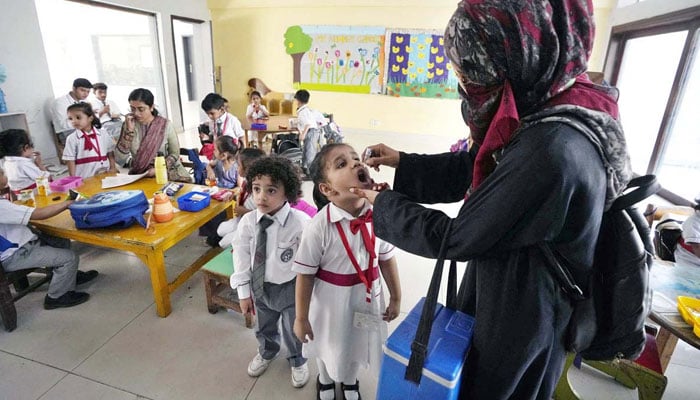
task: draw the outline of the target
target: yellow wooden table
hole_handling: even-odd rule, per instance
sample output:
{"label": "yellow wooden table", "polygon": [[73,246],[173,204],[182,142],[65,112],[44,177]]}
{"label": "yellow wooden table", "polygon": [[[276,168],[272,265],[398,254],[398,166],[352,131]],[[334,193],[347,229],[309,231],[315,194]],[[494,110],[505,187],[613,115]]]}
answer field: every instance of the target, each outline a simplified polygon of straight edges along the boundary
{"label": "yellow wooden table", "polygon": [[[229,218],[233,217],[234,201],[221,202],[212,199],[209,206],[197,212],[179,211],[170,222],[156,223],[152,221],[155,231],[147,232],[139,223],[125,229],[77,229],[68,210],[46,220],[32,221],[33,225],[43,232],[56,236],[94,245],[132,252],[140,258],[150,270],[153,293],[158,315],[166,318],[171,312],[170,294],[186,281],[208,261],[221,252],[221,248],[213,248],[204,253],[172,281],[168,282],[165,266],[164,254],[166,250],[172,247],[222,211],[226,211]],[[108,190],[143,190],[147,198],[151,199],[154,193],[163,186],[156,183],[154,178],[144,178],[134,183],[110,189],[101,189],[102,176],[85,179],[77,191],[89,195]],[[47,196],[36,196],[37,207],[64,200],[66,195],[62,193],[53,193]],[[196,185],[186,184],[172,199],[173,206],[177,207],[176,198],[187,193]],[[53,199],[60,196],[60,200]]]}

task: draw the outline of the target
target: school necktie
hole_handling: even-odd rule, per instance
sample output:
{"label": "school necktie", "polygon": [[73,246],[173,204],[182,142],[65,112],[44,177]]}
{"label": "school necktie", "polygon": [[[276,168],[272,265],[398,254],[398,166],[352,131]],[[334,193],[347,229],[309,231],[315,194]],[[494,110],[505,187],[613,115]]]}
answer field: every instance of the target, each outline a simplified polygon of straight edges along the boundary
{"label": "school necktie", "polygon": [[264,289],[263,285],[265,276],[266,250],[267,235],[266,230],[273,222],[273,220],[267,216],[263,216],[258,223],[256,242],[252,273],[252,288],[255,298],[261,298],[264,294]]}
{"label": "school necktie", "polygon": [[365,214],[360,216],[357,218],[350,221],[350,229],[353,234],[357,234],[358,230],[360,231],[363,241],[365,248],[373,260],[376,256],[374,248],[374,244],[372,243],[371,236],[366,224],[372,221],[372,210],[368,209]]}
{"label": "school necktie", "polygon": [[216,123],[216,135],[217,137],[222,136],[223,132],[222,131],[222,121],[217,120]]}
{"label": "school necktie", "polygon": [[96,142],[97,138],[96,132],[92,131],[91,133],[87,133],[83,132],[84,134],[84,149],[85,151],[89,151],[94,149],[97,150],[94,143],[92,142]]}

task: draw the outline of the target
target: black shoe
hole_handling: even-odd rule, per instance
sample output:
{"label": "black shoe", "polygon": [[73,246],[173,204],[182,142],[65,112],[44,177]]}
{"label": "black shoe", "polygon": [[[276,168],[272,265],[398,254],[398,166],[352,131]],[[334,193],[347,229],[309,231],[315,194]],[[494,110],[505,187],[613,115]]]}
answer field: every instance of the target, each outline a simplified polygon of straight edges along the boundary
{"label": "black shoe", "polygon": [[99,272],[95,270],[83,271],[78,270],[77,272],[76,279],[76,285],[81,285],[90,281],[94,279],[98,276]]}
{"label": "black shoe", "polygon": [[70,307],[86,302],[89,298],[89,294],[84,292],[68,291],[63,295],[56,299],[52,298],[47,295],[45,297],[44,304],[44,308],[47,310]]}
{"label": "black shoe", "polygon": [[206,244],[213,248],[218,248],[219,246],[220,248],[219,243],[222,238],[223,237],[215,236],[210,236],[206,238]]}
{"label": "black shoe", "polygon": [[362,398],[359,392],[359,381],[356,380],[356,383],[353,385],[346,385],[343,383],[341,383],[341,390],[343,394],[343,399],[346,400],[345,391],[354,391],[358,392],[358,400],[362,400]]}

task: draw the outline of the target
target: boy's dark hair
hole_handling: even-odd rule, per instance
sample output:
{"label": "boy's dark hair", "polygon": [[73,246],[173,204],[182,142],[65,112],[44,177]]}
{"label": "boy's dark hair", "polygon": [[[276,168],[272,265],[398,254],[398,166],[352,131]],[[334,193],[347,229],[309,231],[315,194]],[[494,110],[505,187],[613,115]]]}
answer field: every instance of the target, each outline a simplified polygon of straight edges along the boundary
{"label": "boy's dark hair", "polygon": [[217,149],[220,153],[223,152],[229,153],[229,154],[234,157],[238,154],[239,148],[237,144],[236,144],[231,136],[223,135],[225,136],[221,136],[215,140],[215,145]]}
{"label": "boy's dark hair", "polygon": [[79,111],[83,113],[88,117],[93,117],[92,122],[92,126],[98,128],[102,127],[99,117],[95,114],[90,103],[84,102],[80,102],[78,103],[72,104],[67,107],[67,112],[74,111]]}
{"label": "boy's dark hair", "polygon": [[213,110],[222,109],[226,101],[223,97],[218,94],[214,93],[209,93],[204,98],[201,103],[201,108],[206,112]]}
{"label": "boy's dark hair", "polygon": [[326,172],[326,166],[327,162],[326,157],[331,150],[339,146],[348,146],[347,144],[341,143],[329,143],[322,147],[314,158],[309,167],[309,174],[314,184],[312,193],[314,202],[319,210],[330,202],[325,195],[322,194],[319,188],[319,184],[327,181]]}
{"label": "boy's dark hair", "polygon": [[244,168],[251,165],[256,159],[266,156],[263,150],[256,148],[243,148],[238,155],[241,166]]}
{"label": "boy's dark hair", "polygon": [[298,100],[299,102],[304,104],[308,103],[310,97],[310,93],[306,90],[305,89],[301,89],[296,92],[294,96],[294,99]]}
{"label": "boy's dark hair", "polygon": [[[154,97],[153,93],[149,90],[144,88],[137,88],[130,93],[128,99],[129,102],[134,101],[140,101],[150,107],[154,106]],[[157,109],[153,108],[152,114],[155,116],[159,116]]]}
{"label": "boy's dark hair", "polygon": [[93,86],[90,81],[84,78],[78,78],[73,81],[73,87],[76,88],[86,88],[90,89],[94,87]]}
{"label": "boy's dark hair", "polygon": [[27,132],[21,129],[8,129],[0,132],[0,158],[8,156],[21,156],[26,145],[33,146],[31,141]]}
{"label": "boy's dark hair", "polygon": [[95,90],[107,90],[108,88],[108,87],[105,83],[101,82],[99,82],[94,84],[93,83],[92,88]]}
{"label": "boy's dark hair", "polygon": [[293,203],[297,201],[301,188],[301,179],[299,174],[293,163],[287,158],[275,155],[262,157],[254,161],[248,169],[246,173],[249,187],[252,187],[253,182],[257,177],[266,176],[270,177],[271,181],[276,184],[281,184],[284,188],[286,197],[289,203]]}

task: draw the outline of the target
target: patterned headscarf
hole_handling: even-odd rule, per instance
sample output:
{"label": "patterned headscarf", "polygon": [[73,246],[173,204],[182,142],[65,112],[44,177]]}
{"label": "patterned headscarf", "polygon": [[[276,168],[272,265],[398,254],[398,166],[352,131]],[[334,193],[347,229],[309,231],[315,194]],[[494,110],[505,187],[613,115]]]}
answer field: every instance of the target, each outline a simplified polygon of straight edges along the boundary
{"label": "patterned headscarf", "polygon": [[622,129],[618,121],[617,91],[594,84],[586,76],[587,62],[593,43],[594,31],[591,0],[463,0],[447,25],[445,36],[445,49],[460,79],[460,92],[464,98],[463,111],[465,122],[469,125],[472,139],[480,146],[475,162],[472,190],[476,189],[495,167],[494,154],[507,145],[519,129],[547,121],[559,121],[576,127],[594,143],[605,165],[608,181],[606,209],[622,191],[631,177],[631,170]]}

